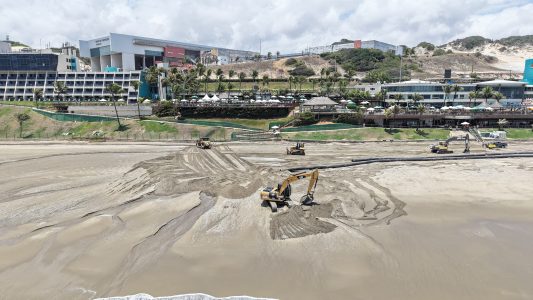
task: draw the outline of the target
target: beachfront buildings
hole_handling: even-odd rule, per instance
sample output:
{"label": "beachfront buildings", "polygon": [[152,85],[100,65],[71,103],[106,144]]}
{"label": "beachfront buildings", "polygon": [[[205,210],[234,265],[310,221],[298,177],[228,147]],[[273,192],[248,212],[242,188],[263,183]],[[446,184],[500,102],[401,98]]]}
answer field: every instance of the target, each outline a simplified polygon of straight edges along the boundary
{"label": "beachfront buildings", "polygon": [[[395,83],[391,83],[380,85],[380,89],[384,89],[388,92],[386,101],[388,104],[399,103],[404,105],[411,102],[414,94],[418,94],[423,97],[420,103],[438,107],[456,105],[470,106],[479,104],[487,99],[480,97],[476,99],[470,98],[469,93],[477,90],[480,91],[485,87],[489,86],[495,91],[502,93],[504,97],[498,102],[504,107],[511,107],[520,106],[524,99],[526,84],[525,82],[502,80],[496,80],[466,84],[456,84],[461,89],[457,92],[452,92],[448,94],[444,92],[445,83],[434,82],[418,80],[411,80]],[[490,102],[495,102],[494,99],[489,98]],[[455,84],[450,85],[455,86]]]}
{"label": "beachfront buildings", "polygon": [[[66,100],[77,101],[96,101],[110,96],[105,90],[105,86],[114,83],[118,84],[126,90],[119,96],[127,100],[137,99],[137,94],[131,85],[131,81],[140,81],[141,71],[121,72],[80,72],[80,62],[73,47],[66,47],[56,53],[50,49],[46,49],[29,52],[0,53],[0,100],[26,100],[34,98],[34,89],[42,90],[41,100],[51,100],[61,96]],[[58,95],[54,89],[55,81],[63,82],[68,91],[63,95]]]}
{"label": "beachfront buildings", "polygon": [[397,55],[403,55],[404,50],[403,46],[398,46],[374,40],[363,41],[361,40],[356,40],[351,42],[334,43],[330,45],[312,47],[308,48],[306,52],[309,54],[320,54],[330,52],[334,52],[338,51],[342,49],[375,49],[380,50],[384,52],[392,52]]}
{"label": "beachfront buildings", "polygon": [[107,71],[138,71],[155,65],[162,64],[168,67],[186,67],[198,62],[206,64],[225,64],[239,62],[253,59],[258,53],[251,51],[238,50],[166,40],[112,33],[106,36],[89,40],[79,40],[81,57],[90,58],[91,69],[96,72]]}

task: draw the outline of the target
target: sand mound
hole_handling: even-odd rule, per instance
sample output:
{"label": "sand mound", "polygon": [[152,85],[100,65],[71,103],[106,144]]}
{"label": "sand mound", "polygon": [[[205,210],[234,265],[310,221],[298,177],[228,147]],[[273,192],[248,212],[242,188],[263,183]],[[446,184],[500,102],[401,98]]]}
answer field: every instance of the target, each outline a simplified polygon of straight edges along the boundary
{"label": "sand mound", "polygon": [[309,207],[303,206],[294,206],[289,210],[280,213],[273,216],[270,223],[270,237],[275,240],[282,239],[286,239],[302,237],[314,234],[323,233],[327,233],[333,231],[337,226],[320,220],[317,218],[330,218],[333,210],[333,205],[330,203],[327,204],[315,205]]}

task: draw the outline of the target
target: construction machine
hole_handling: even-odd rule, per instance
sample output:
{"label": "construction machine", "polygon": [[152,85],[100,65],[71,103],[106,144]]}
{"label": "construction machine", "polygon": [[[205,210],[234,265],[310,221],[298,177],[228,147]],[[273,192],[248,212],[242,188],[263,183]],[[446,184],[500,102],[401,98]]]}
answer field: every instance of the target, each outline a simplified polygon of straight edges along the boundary
{"label": "construction machine", "polygon": [[498,149],[505,148],[509,145],[508,144],[507,142],[499,141],[490,141],[485,144],[487,149]]}
{"label": "construction machine", "polygon": [[212,145],[209,138],[205,137],[201,137],[203,138],[199,138],[196,142],[196,147],[200,148],[201,149],[211,149]]}
{"label": "construction machine", "polygon": [[432,153],[441,154],[448,154],[453,153],[453,151],[449,149],[449,144],[451,141],[460,140],[464,140],[465,144],[465,147],[463,153],[469,153],[470,151],[470,145],[469,136],[468,134],[464,136],[456,136],[448,138],[446,141],[441,141],[437,144],[431,146],[431,151]]}
{"label": "construction machine", "polygon": [[291,146],[290,148],[287,148],[287,155],[305,155],[305,152],[304,143],[297,142],[295,146]]}
{"label": "construction machine", "polygon": [[260,193],[261,200],[271,208],[272,212],[277,212],[278,207],[285,205],[290,208],[290,204],[289,203],[292,190],[291,183],[304,178],[309,178],[309,184],[305,195],[301,197],[300,202],[304,205],[310,205],[314,200],[314,193],[318,180],[319,173],[317,169],[312,171],[299,173],[290,175],[282,182],[278,184],[276,188],[270,187],[264,188]]}

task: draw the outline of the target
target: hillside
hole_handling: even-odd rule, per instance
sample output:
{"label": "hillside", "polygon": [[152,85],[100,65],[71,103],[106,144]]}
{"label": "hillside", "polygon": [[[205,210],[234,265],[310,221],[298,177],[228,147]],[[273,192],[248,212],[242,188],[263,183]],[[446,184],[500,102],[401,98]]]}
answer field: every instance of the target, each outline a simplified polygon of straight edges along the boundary
{"label": "hillside", "polygon": [[[247,62],[235,64],[218,66],[209,66],[208,68],[213,70],[213,74],[218,67],[223,70],[226,79],[227,78],[229,70],[233,70],[237,73],[244,72],[249,79],[253,70],[257,70],[259,74],[258,78],[262,78],[263,75],[267,75],[270,78],[287,78],[291,75],[289,72],[295,68],[294,65],[287,64],[287,61],[291,58],[282,58],[280,59],[274,59],[257,62]],[[297,58],[297,61],[303,63],[306,67],[311,68],[316,75],[314,76],[319,78],[320,70],[324,68],[332,67],[334,65],[321,57],[313,56],[303,56]],[[342,75],[345,71],[339,65],[337,69]],[[214,80],[215,75],[211,76]],[[236,75],[233,79],[237,79]]]}

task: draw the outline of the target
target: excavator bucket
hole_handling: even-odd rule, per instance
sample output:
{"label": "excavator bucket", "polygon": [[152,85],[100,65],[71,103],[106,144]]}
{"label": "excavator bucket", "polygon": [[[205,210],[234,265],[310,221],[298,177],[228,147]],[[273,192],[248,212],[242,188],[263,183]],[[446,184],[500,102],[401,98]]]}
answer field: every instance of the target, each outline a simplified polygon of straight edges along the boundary
{"label": "excavator bucket", "polygon": [[314,197],[311,195],[305,195],[301,197],[300,202],[303,205],[309,205],[314,201]]}

